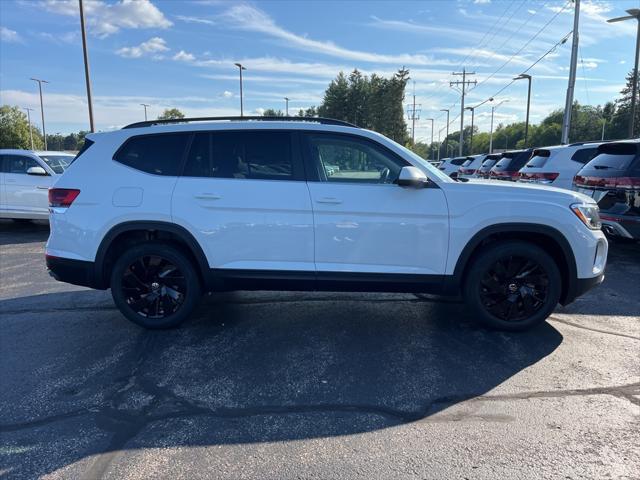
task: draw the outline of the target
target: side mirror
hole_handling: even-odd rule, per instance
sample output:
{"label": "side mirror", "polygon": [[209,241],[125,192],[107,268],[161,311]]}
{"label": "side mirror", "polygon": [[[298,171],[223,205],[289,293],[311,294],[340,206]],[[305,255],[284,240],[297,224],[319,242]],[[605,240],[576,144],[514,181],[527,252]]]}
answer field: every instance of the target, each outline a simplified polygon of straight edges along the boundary
{"label": "side mirror", "polygon": [[404,187],[423,188],[427,186],[430,182],[429,178],[425,175],[423,171],[416,167],[410,166],[406,166],[401,169],[398,179],[396,183],[400,186]]}
{"label": "side mirror", "polygon": [[36,166],[28,168],[26,173],[29,175],[43,176],[47,176],[48,175],[44,168],[40,166]]}

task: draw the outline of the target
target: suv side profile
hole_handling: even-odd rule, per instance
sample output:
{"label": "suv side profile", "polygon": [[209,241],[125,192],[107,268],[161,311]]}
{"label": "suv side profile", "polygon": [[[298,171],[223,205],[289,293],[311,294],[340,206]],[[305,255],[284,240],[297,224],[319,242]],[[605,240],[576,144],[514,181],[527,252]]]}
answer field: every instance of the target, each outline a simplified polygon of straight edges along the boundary
{"label": "suv side profile", "polygon": [[118,131],[89,135],[86,146],[50,192],[51,233],[46,246],[46,261],[51,274],[59,280],[111,291],[114,301],[125,317],[149,329],[177,326],[193,312],[202,292],[230,290],[297,290],[423,292],[463,297],[476,318],[493,327],[512,331],[526,329],[545,320],[559,302],[565,305],[603,280],[608,244],[600,229],[597,206],[592,199],[576,192],[505,182],[456,182],[408,149],[381,135],[342,122],[318,118],[277,120],[260,117],[203,121],[140,122]]}

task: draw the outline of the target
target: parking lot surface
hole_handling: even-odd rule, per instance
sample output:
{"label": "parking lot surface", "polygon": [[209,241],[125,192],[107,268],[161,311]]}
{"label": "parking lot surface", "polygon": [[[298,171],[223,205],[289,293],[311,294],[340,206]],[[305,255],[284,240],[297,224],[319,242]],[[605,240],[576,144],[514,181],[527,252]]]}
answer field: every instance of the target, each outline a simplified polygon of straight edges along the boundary
{"label": "parking lot surface", "polygon": [[461,303],[411,295],[253,292],[214,294],[204,299],[196,317],[178,330],[147,332],[126,321],[114,307],[109,293],[54,282],[44,270],[43,245],[49,232],[46,224],[19,225],[0,220],[0,475],[9,478],[306,478],[640,478],[640,245],[613,244],[605,283],[566,308],[559,307],[547,324],[520,335],[492,332],[476,325]]}

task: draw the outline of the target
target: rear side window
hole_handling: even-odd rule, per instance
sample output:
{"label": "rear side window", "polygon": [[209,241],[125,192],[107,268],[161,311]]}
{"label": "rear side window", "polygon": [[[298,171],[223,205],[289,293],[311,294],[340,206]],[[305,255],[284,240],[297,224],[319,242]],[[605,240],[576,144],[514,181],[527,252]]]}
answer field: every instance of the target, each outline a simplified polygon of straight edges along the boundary
{"label": "rear side window", "polygon": [[464,167],[467,167],[473,163],[474,159],[472,158],[468,159],[460,166]]}
{"label": "rear side window", "polygon": [[453,165],[457,166],[461,166],[467,159],[466,157],[460,157],[452,159],[450,163]]}
{"label": "rear side window", "polygon": [[159,134],[139,136],[130,138],[115,154],[114,159],[120,163],[144,172],[157,175],[174,176],[178,175],[181,162],[190,134],[186,133]]}
{"label": "rear side window", "polygon": [[483,161],[481,168],[487,169],[493,167],[496,162],[496,160],[494,159],[487,159]]}
{"label": "rear side window", "polygon": [[597,155],[597,147],[588,148],[580,149],[575,152],[571,158],[571,160],[584,164],[588,163],[592,159]]}
{"label": "rear side window", "polygon": [[292,158],[291,137],[288,132],[268,131],[218,131],[197,133],[195,136],[188,154],[183,175],[194,177],[230,178],[247,179],[280,180],[294,180],[294,170]]}

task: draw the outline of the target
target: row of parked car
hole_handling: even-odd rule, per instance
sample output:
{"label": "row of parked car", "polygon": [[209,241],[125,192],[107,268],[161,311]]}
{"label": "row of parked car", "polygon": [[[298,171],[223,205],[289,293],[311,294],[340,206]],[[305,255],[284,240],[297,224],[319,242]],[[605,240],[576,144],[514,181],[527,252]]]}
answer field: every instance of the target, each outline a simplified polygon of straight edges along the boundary
{"label": "row of parked car", "polygon": [[453,178],[464,180],[498,180],[531,183],[578,191],[591,197],[598,203],[604,231],[610,236],[621,238],[640,240],[640,139],[611,142],[584,142],[540,148],[442,159],[437,167]]}

